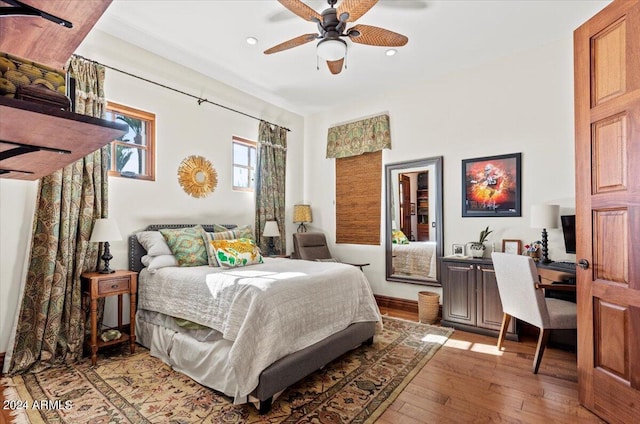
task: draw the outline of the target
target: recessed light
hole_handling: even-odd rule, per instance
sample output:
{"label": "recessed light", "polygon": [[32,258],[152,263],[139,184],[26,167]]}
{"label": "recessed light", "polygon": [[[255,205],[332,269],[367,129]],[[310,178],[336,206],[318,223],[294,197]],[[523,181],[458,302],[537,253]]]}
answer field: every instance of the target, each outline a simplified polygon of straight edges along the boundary
{"label": "recessed light", "polygon": [[248,37],[247,36],[246,41],[249,45],[256,45],[258,43],[258,39],[254,37]]}
{"label": "recessed light", "polygon": [[385,53],[386,55],[387,56],[394,56],[397,52],[397,50],[395,49],[388,49],[388,51],[387,49]]}

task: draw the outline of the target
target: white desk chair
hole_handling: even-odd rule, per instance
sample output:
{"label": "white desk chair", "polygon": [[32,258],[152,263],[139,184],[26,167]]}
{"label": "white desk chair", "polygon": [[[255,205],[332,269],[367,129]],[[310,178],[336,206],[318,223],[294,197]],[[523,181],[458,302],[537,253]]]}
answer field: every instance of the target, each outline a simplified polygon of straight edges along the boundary
{"label": "white desk chair", "polygon": [[533,364],[533,374],[537,373],[550,333],[551,329],[576,329],[577,320],[575,303],[553,298],[545,298],[543,288],[551,288],[555,290],[570,289],[575,290],[575,286],[563,285],[540,285],[536,265],[531,257],[494,252],[492,258],[504,315],[497,346],[501,351],[503,342],[511,317],[519,319],[539,328],[540,332]]}

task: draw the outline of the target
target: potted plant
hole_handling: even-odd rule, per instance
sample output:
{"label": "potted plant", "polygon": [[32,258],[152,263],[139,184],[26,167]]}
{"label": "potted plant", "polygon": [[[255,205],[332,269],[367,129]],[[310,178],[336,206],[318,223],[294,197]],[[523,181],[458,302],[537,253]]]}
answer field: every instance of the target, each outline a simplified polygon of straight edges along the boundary
{"label": "potted plant", "polygon": [[489,225],[485,229],[480,232],[479,240],[476,242],[471,242],[469,247],[470,251],[472,257],[477,258],[482,258],[484,255],[485,247],[484,243],[487,239],[488,235],[492,233],[492,230],[489,230]]}

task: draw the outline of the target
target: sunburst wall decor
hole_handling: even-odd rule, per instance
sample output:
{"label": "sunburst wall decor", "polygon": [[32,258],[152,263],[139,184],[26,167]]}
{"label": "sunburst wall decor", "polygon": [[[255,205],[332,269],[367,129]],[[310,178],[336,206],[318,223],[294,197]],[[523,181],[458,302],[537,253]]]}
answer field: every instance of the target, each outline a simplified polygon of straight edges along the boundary
{"label": "sunburst wall decor", "polygon": [[217,183],[217,174],[210,162],[205,157],[193,155],[184,159],[181,163],[178,169],[178,180],[181,186],[186,193],[194,197],[199,198],[205,197],[215,190]]}

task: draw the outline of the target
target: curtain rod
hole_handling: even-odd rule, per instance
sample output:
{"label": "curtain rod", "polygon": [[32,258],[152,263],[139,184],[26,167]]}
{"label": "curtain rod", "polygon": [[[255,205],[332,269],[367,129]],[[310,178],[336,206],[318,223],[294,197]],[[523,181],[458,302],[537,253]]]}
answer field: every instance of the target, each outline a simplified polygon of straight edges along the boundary
{"label": "curtain rod", "polygon": [[284,129],[288,132],[292,131],[289,128],[283,127],[273,123],[238,110],[229,107],[191,94],[169,86],[150,80],[122,70],[79,55],[74,55],[74,56],[105,67],[106,68],[110,69],[143,81],[159,86],[195,99],[196,99],[199,106],[203,103],[208,103],[222,108],[245,116],[260,121],[268,122],[268,124],[277,126]]}

